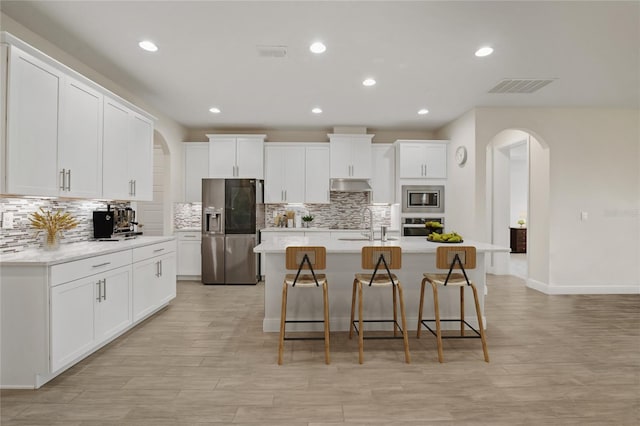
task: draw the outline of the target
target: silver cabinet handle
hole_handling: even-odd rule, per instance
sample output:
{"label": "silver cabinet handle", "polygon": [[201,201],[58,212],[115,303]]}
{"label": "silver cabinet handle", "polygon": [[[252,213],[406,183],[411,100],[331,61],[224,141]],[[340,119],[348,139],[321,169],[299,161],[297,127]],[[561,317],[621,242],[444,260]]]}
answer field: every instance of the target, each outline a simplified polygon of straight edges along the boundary
{"label": "silver cabinet handle", "polygon": [[133,194],[131,195],[136,196],[137,190],[137,180],[133,180]]}
{"label": "silver cabinet handle", "polygon": [[285,190],[284,193],[284,201],[287,201],[287,190]]}
{"label": "silver cabinet handle", "polygon": [[66,172],[65,174],[66,169],[62,169],[61,173],[60,171],[61,179],[61,184],[58,188],[64,191],[65,190],[65,186]]}
{"label": "silver cabinet handle", "polygon": [[165,248],[159,248],[161,249],[156,249],[152,252],[155,253],[160,252],[165,250]]}
{"label": "silver cabinet handle", "polygon": [[112,262],[107,262],[99,264],[95,265],[92,265],[93,268],[96,268],[109,265]]}
{"label": "silver cabinet handle", "polygon": [[160,275],[160,263],[158,260],[156,263],[156,277],[159,277]]}
{"label": "silver cabinet handle", "polygon": [[196,235],[185,235],[182,237],[187,238],[196,238]]}
{"label": "silver cabinet handle", "polygon": [[71,191],[71,170],[70,168],[67,172],[67,190],[70,191]]}
{"label": "silver cabinet handle", "polygon": [[107,293],[106,289],[107,287],[107,283],[106,278],[102,280],[103,282],[103,300],[107,301],[106,300],[106,297]]}
{"label": "silver cabinet handle", "polygon": [[96,300],[97,302],[101,302],[101,281],[100,279],[97,283],[96,281],[97,289],[97,295],[98,293]]}
{"label": "silver cabinet handle", "polygon": [[162,261],[159,261],[160,271],[160,276],[159,274],[160,278],[163,274],[163,272]]}

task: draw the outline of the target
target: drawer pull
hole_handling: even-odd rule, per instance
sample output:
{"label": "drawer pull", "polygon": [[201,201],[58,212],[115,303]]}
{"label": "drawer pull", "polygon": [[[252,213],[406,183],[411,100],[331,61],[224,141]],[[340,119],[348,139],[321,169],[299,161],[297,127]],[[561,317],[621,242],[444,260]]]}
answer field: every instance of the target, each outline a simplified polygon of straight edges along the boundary
{"label": "drawer pull", "polygon": [[104,262],[106,263],[102,263],[97,265],[94,265],[91,267],[96,268],[109,265],[112,262]]}
{"label": "drawer pull", "polygon": [[159,248],[161,249],[157,249],[152,252],[155,253],[160,252],[166,250],[163,248]]}
{"label": "drawer pull", "polygon": [[184,235],[184,238],[196,238],[196,235]]}

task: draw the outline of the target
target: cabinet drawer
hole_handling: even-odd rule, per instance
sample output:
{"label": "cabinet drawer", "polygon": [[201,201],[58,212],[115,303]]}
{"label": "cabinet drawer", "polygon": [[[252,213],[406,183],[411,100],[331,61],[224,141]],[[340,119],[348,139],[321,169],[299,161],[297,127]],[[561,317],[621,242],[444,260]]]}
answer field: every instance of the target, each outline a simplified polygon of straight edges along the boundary
{"label": "cabinet drawer", "polygon": [[178,241],[188,241],[201,240],[201,232],[199,231],[193,231],[189,232],[183,231],[185,232],[181,231],[180,232],[176,232],[176,234]]}
{"label": "cabinet drawer", "polygon": [[133,254],[132,258],[134,263],[146,259],[162,255],[167,253],[176,251],[176,245],[175,240],[165,242],[141,247],[133,249]]}
{"label": "cabinet drawer", "polygon": [[50,270],[51,286],[55,286],[60,284],[78,279],[120,267],[130,265],[132,257],[131,250],[124,250],[119,252],[92,257],[80,260],[52,266]]}

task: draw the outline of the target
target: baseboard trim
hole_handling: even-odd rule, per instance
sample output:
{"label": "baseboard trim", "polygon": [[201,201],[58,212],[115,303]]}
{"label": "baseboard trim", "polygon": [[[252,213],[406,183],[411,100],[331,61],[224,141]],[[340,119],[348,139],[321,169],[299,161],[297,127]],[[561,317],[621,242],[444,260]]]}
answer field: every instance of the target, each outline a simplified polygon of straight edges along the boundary
{"label": "baseboard trim", "polygon": [[557,285],[552,285],[528,278],[526,281],[527,288],[528,287],[546,294],[553,295],[590,294],[640,294],[640,285],[609,285],[579,286]]}

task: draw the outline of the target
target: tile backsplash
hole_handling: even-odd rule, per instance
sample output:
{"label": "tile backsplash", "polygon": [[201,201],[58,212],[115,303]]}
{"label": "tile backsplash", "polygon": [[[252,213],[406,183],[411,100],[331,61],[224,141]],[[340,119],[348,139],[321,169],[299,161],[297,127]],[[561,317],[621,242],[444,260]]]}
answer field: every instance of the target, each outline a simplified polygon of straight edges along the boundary
{"label": "tile backsplash", "polygon": [[174,203],[174,227],[176,230],[183,229],[194,228],[201,229],[202,203]]}
{"label": "tile backsplash", "polygon": [[[46,199],[5,197],[0,199],[0,214],[13,213],[13,229],[6,229],[0,226],[0,253],[19,252],[27,249],[43,247],[43,232],[38,235],[38,230],[31,227],[29,220],[29,215],[35,212],[40,208],[47,210],[68,212],[79,221],[78,227],[63,232],[60,240],[61,244],[91,240],[93,236],[93,211],[107,209],[107,202],[103,201]],[[117,203],[118,207],[127,207],[130,203]],[[114,203],[109,203],[114,207]]]}

